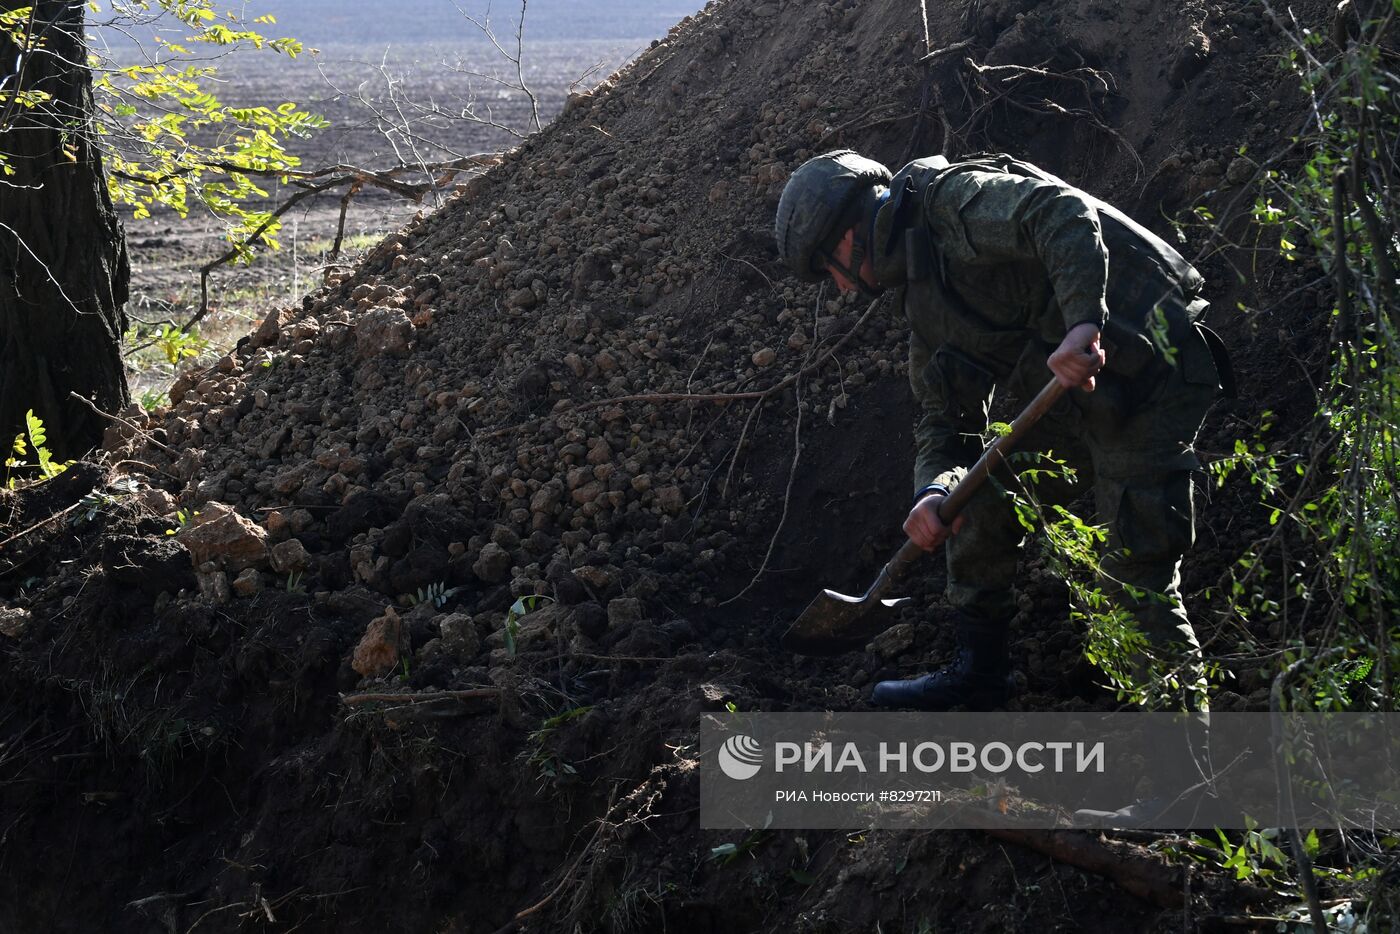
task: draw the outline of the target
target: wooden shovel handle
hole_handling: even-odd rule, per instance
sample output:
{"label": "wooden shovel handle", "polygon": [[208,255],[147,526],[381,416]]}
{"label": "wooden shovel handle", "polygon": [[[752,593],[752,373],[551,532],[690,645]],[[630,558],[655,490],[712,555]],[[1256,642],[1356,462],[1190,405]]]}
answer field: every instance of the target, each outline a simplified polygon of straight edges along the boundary
{"label": "wooden shovel handle", "polygon": [[[1011,424],[1009,432],[987,447],[982,455],[940,505],[939,518],[946,525],[950,525],[993,469],[1001,464],[1024,435],[1064,394],[1065,388],[1053,377]],[[866,599],[880,599],[893,583],[901,578],[906,568],[925,553],[914,541],[907,540],[882,571],[876,582],[867,593]]]}
{"label": "wooden shovel handle", "polygon": [[983,483],[991,471],[1000,465],[1024,435],[1062,396],[1066,389],[1053,377],[1011,424],[1010,431],[988,446],[982,455],[940,505],[938,513],[941,521],[947,526],[959,515],[972,496]]}
{"label": "wooden shovel handle", "polygon": [[923,557],[925,551],[911,540],[906,540],[897,552],[882,570],[863,600],[878,600],[883,598],[895,582],[899,581],[908,567]]}

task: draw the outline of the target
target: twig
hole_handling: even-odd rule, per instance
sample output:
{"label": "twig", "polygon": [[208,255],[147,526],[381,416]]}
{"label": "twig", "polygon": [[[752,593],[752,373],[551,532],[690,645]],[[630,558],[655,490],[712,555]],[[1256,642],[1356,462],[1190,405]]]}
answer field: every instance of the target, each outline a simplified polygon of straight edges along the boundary
{"label": "twig", "polygon": [[[928,112],[929,103],[932,96],[933,80],[933,75],[931,71],[926,73],[920,83],[920,97],[915,120],[902,160],[906,163],[912,158]],[[935,147],[933,151],[942,152],[941,146]]]}
{"label": "twig", "polygon": [[682,393],[669,393],[618,397],[579,404],[575,409],[582,410],[617,403],[633,401],[727,401],[747,399],[766,399],[793,385],[797,380],[819,368],[848,342],[875,310],[881,300],[876,298],[852,327],[834,344],[814,360],[767,389],[736,393],[694,394]]}
{"label": "twig", "polygon": [[[666,786],[664,775],[672,769],[663,766],[654,769],[649,777],[618,800],[614,788],[604,815],[597,820],[597,828],[577,856],[563,872],[557,884],[542,898],[532,905],[516,913],[508,923],[497,930],[494,934],[508,934],[517,930],[521,923],[544,908],[564,890],[586,858],[596,847],[605,829],[615,832],[629,824],[645,825],[649,813]],[[636,802],[630,814],[617,821],[611,820],[621,807]],[[575,911],[580,903],[577,892],[573,903]],[[662,778],[657,788],[657,778]]]}
{"label": "twig", "polygon": [[934,86],[931,90],[931,98],[939,118],[941,130],[940,142],[937,151],[942,152],[951,159],[955,157],[962,149],[961,140],[956,137],[947,115],[947,109],[943,99],[941,88]]}
{"label": "twig", "polygon": [[720,250],[718,255],[728,260],[740,262],[749,267],[759,274],[768,284],[770,289],[777,290],[771,278],[758,267],[751,262],[740,257],[732,256]]}
{"label": "twig", "polygon": [[[1343,439],[1343,431],[1339,429],[1320,442],[1315,439],[1322,429],[1320,425],[1314,432],[1309,442],[1313,450],[1312,456],[1302,475],[1303,479],[1298,488],[1280,515],[1294,516],[1310,488],[1310,484],[1318,475],[1317,469],[1322,460]],[[1283,521],[1273,525],[1270,535],[1250,546],[1251,550],[1261,554],[1283,535],[1287,525]],[[1262,561],[1250,565],[1240,579],[1231,582],[1242,586],[1250,581],[1262,565]],[[1232,566],[1226,568],[1217,579],[1217,586],[1223,586],[1234,572]],[[1215,640],[1214,633],[1203,646]]]}
{"label": "twig", "polygon": [[[965,39],[954,44],[931,51],[918,59],[918,63],[926,63],[942,56],[964,50],[974,45],[975,40],[971,39]],[[928,42],[927,27],[926,25],[926,43]]]}
{"label": "twig", "polygon": [[105,412],[96,407],[92,401],[76,392],[70,392],[70,397],[79,400],[89,407],[92,411],[100,416],[129,428],[141,436],[149,443],[176,458],[180,456],[179,452],[154,439],[151,434],[133,423],[119,416]]}
{"label": "twig", "polygon": [[[33,53],[35,36],[35,26],[38,4],[34,4],[29,8],[26,22],[21,32],[11,37],[21,50],[13,76],[15,80],[13,93],[9,94],[4,111],[0,115],[0,132],[11,130],[11,122],[20,104],[25,87],[26,72]],[[44,24],[46,32],[51,24]],[[0,81],[0,88],[4,85],[5,81]]]}
{"label": "twig", "polygon": [[140,909],[149,904],[185,899],[197,894],[196,890],[185,892],[161,892],[129,902],[126,906],[129,909]]}
{"label": "twig", "polygon": [[[338,163],[312,170],[280,169],[263,169],[234,163],[214,161],[202,162],[198,170],[216,169],[224,172],[278,179],[287,178],[297,183],[312,182],[335,175],[337,185],[356,181],[361,185],[368,184],[417,201],[433,187],[432,182],[404,182],[398,176],[408,173],[424,174],[431,178],[434,173],[464,171],[471,168],[487,168],[499,163],[500,155],[491,153],[480,153],[440,162],[421,164],[402,164],[382,169],[368,169],[347,163]],[[156,185],[193,173],[197,168],[192,167],[160,175],[149,173],[143,175],[117,172],[111,173],[118,177],[143,184]]]}
{"label": "twig", "polygon": [[[831,356],[845,346],[879,305],[881,299],[876,299],[838,342],[824,352],[810,364],[804,366],[778,383],[764,390],[728,393],[691,393],[687,392],[639,394],[608,398],[567,405],[554,411],[551,416],[572,411],[577,412],[615,404],[635,402],[659,403],[674,402],[726,402],[753,399],[765,399],[789,387],[803,376],[819,368]],[[490,439],[522,430],[543,421],[543,416],[517,425],[477,434],[477,439]]]}
{"label": "twig", "polygon": [[593,834],[553,889],[537,902],[517,913],[511,920],[494,934],[507,934],[516,930],[520,923],[543,908],[556,897],[573,875],[602,833],[603,829],[608,826],[607,817],[611,815],[612,807],[606,815],[598,820],[598,825]]}
{"label": "twig", "polygon": [[[695,377],[715,340],[715,336],[711,335],[687,378],[685,386],[687,393],[694,382]],[[693,423],[694,411],[692,410],[688,415],[686,430],[688,436]],[[689,458],[689,451],[684,459],[682,459],[682,464]]]}
{"label": "twig", "polygon": [[[828,127],[822,134],[821,138],[823,142],[838,137],[847,130],[855,127],[859,124],[861,128],[868,126],[875,125],[874,122],[862,125],[862,121],[875,117],[879,113],[889,111],[891,107],[875,107],[848,121],[834,128]],[[897,115],[894,119],[903,119],[903,116]]]}
{"label": "twig", "polygon": [[340,207],[335,238],[328,255],[329,260],[334,260],[338,258],[343,244],[347,215],[350,203],[353,198],[360,190],[362,183],[357,180],[350,185],[340,199]]}
{"label": "twig", "polygon": [[1114,829],[1109,831],[1112,839],[1119,839],[1130,842],[1148,845],[1160,844],[1200,856],[1213,859],[1220,855],[1219,850],[1210,848],[1180,836],[1175,837],[1154,831],[1139,831]]}
{"label": "twig", "polygon": [[[515,66],[517,77],[517,83],[513,84],[498,78],[491,78],[497,83],[505,87],[520,91],[525,94],[531,103],[533,129],[537,132],[541,127],[538,99],[532,90],[526,85],[523,75],[523,36],[528,0],[521,0],[521,10],[516,29],[516,50],[514,56],[504,48],[491,28],[489,18],[490,8],[488,3],[485,15],[479,20],[468,14],[462,6],[454,2],[455,6],[464,19],[476,26],[492,44],[502,57]],[[521,138],[529,134],[519,132],[507,127],[491,123]],[[478,77],[492,77],[485,75],[478,75]]]}
{"label": "twig", "polygon": [[421,704],[447,700],[460,700],[494,698],[499,696],[499,688],[480,688],[479,689],[438,691],[418,693],[365,693],[341,696],[340,701],[347,706],[374,702],[384,702],[410,704]]}
{"label": "twig", "polygon": [[219,913],[233,909],[241,908],[247,903],[241,902],[237,902],[211,909],[200,915],[190,927],[186,929],[185,934],[192,934],[203,922],[207,918]]}
{"label": "twig", "polygon": [[1277,929],[1284,930],[1288,924],[1296,923],[1298,919],[1263,915],[1228,915],[1212,916],[1208,915],[1202,919],[1218,924],[1249,927],[1258,929],[1267,926],[1278,925]]}
{"label": "twig", "polygon": [[797,394],[796,416],[794,430],[794,451],[784,496],[782,511],[761,563],[751,580],[744,588],[730,598],[721,602],[718,606],[724,606],[736,601],[742,597],[754,587],[765,572],[786,520],[789,511],[793,486],[802,451],[801,435],[802,417],[802,403],[800,389]]}
{"label": "twig", "polygon": [[1104,877],[1131,894],[1161,908],[1179,908],[1182,902],[1182,894],[1171,881],[1168,868],[1157,860],[1130,852],[1124,848],[1115,848],[1084,835],[1068,832],[1039,831],[1004,828],[987,828],[986,834],[1041,853],[1055,860]]}
{"label": "twig", "polygon": [[[14,236],[17,244],[42,270],[70,310],[79,315],[84,313],[65,292],[63,284],[50,268],[30,246],[19,231],[0,221],[0,228],[8,232]],[[7,272],[7,276],[14,274]]]}
{"label": "twig", "polygon": [[[1288,682],[1310,662],[1321,663],[1344,653],[1345,646],[1335,646],[1313,656],[1305,655],[1292,663],[1274,679],[1270,692],[1271,724],[1273,736],[1275,776],[1290,819],[1296,823],[1294,811],[1293,784],[1286,776],[1286,761],[1283,746],[1283,714],[1284,692]],[[1311,859],[1297,827],[1291,826],[1285,830],[1297,864],[1299,880],[1304,890],[1315,934],[1327,934],[1329,928],[1317,888]]]}
{"label": "twig", "polygon": [[724,482],[720,492],[721,498],[727,500],[731,482],[736,469],[751,427],[762,410],[763,403],[761,399],[750,411],[743,424],[740,435],[736,444]]}
{"label": "twig", "polygon": [[521,7],[516,36],[517,42],[515,61],[518,83],[530,101],[532,113],[532,124],[535,131],[539,131],[542,127],[539,110],[539,102],[535,94],[526,84],[524,79],[522,62],[524,57],[523,46],[523,38],[528,0],[521,0]]}
{"label": "twig", "polygon": [[1338,313],[1333,323],[1332,343],[1354,339],[1353,314],[1348,275],[1346,230],[1345,221],[1347,194],[1347,170],[1338,168],[1333,178],[1333,193],[1332,214],[1335,257],[1333,263],[1333,270]]}
{"label": "twig", "polygon": [[[1360,154],[1359,148],[1354,154],[1348,179],[1352,201],[1361,215],[1364,227],[1371,242],[1371,257],[1376,269],[1378,286],[1384,303],[1388,306],[1395,290],[1395,270],[1390,255],[1389,245],[1392,241],[1392,234],[1383,230],[1381,221],[1365,191],[1359,170]],[[1337,262],[1345,263],[1345,254],[1338,257]]]}
{"label": "twig", "polygon": [[57,513],[44,519],[24,530],[10,537],[0,541],[0,549],[21,538],[68,514],[84,504],[79,502],[73,504]]}
{"label": "twig", "polygon": [[[1031,106],[1011,96],[1009,84],[1027,76],[1042,79],[1052,79],[1079,84],[1089,107],[1093,108],[1095,93],[1116,94],[1116,82],[1110,72],[1102,72],[1086,66],[1067,73],[1055,72],[1043,67],[1010,64],[1004,65],[983,65],[970,58],[965,58],[963,63],[972,74],[983,91],[995,97],[984,106],[1001,101],[1023,111],[1040,116],[1051,114],[1072,117],[1085,120],[1095,129],[1108,135],[1133,158],[1136,167],[1134,181],[1143,174],[1145,167],[1136,151],[1121,134],[1110,127],[1093,111],[1066,107],[1045,97],[1038,101],[1046,110]],[[1099,85],[1097,92],[1081,74],[1087,72]],[[995,89],[989,85],[993,79],[997,85]]]}
{"label": "twig", "polygon": [[[475,155],[439,163],[398,166],[383,170],[367,170],[343,163],[307,172],[257,170],[234,164],[209,163],[207,167],[220,169],[227,172],[292,178],[300,189],[272,211],[258,227],[222,255],[200,267],[201,297],[199,310],[180,330],[187,331],[206,316],[209,310],[208,282],[211,271],[238,258],[245,251],[263,242],[263,236],[281,217],[302,201],[342,186],[348,186],[341,200],[341,215],[332,257],[338,254],[342,242],[345,214],[349,201],[367,184],[420,203],[426,195],[454,177],[457,172],[497,164],[499,156]],[[420,183],[403,182],[396,177],[406,171],[426,175],[428,181]],[[146,179],[135,177],[137,181],[154,184],[163,179]],[[436,172],[445,173],[434,180]]]}
{"label": "twig", "polygon": [[186,332],[207,315],[209,308],[209,276],[213,270],[237,258],[260,241],[267,230],[273,226],[279,218],[301,201],[342,184],[346,180],[337,178],[306,188],[291,196],[276,209],[250,234],[223,254],[200,267],[200,286],[201,294],[200,307],[193,317],[180,328]]}
{"label": "twig", "polygon": [[1050,115],[1058,115],[1085,120],[1093,128],[1112,137],[1133,159],[1136,166],[1133,183],[1141,176],[1145,166],[1137,152],[1121,134],[1101,121],[1098,117],[1088,111],[1067,108],[1047,98],[1043,98],[1038,101],[1049,110],[1042,110],[1015,99],[1008,93],[1003,93],[1000,98],[1013,107],[1028,113],[1041,116]]}

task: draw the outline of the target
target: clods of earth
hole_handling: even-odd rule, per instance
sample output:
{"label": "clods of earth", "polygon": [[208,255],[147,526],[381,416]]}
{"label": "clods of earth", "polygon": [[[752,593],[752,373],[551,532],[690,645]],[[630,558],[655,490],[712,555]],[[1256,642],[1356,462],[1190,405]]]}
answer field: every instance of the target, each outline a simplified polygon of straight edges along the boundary
{"label": "clods of earth", "polygon": [[[1095,873],[979,833],[724,833],[699,829],[696,728],[703,711],[864,710],[873,680],[917,673],[949,651],[938,563],[931,561],[900,624],[860,651],[833,659],[800,659],[778,649],[776,637],[821,586],[858,591],[899,543],[912,463],[904,323],[877,306],[785,278],[771,242],[771,215],[787,175],[808,156],[847,145],[894,166],[918,155],[1004,149],[1043,165],[1176,238],[1167,220],[1200,203],[1227,219],[1254,178],[1252,156],[1275,149],[1304,104],[1276,59],[1284,41],[1255,4],[988,0],[965,8],[891,0],[722,0],[689,18],[605,85],[573,97],[558,120],[294,306],[276,308],[216,366],[181,376],[164,411],[121,413],[98,465],[77,465],[52,483],[0,496],[0,695],[0,929],[62,931],[655,931],[1178,930],[1207,916],[1245,913],[1260,893],[1196,873],[1125,840],[1094,841],[1117,860],[1148,862],[1185,900],[1169,909]],[[1183,247],[1210,280],[1217,326],[1235,347],[1242,394],[1213,411],[1200,447],[1225,452],[1270,409],[1284,426],[1307,416],[1310,390],[1274,379],[1279,355],[1305,354],[1325,297],[1282,263],[1241,282],[1201,228],[1185,226]],[[1032,555],[1022,577],[1013,649],[1023,709],[1112,708],[1067,616],[1064,586]],[[1185,584],[1208,649],[1225,638],[1202,596],[1262,524],[1248,491],[1227,485],[1206,508]],[[1263,704],[1263,675],[1244,669],[1223,707]],[[1272,328],[1233,312],[1239,303],[1271,314]]]}

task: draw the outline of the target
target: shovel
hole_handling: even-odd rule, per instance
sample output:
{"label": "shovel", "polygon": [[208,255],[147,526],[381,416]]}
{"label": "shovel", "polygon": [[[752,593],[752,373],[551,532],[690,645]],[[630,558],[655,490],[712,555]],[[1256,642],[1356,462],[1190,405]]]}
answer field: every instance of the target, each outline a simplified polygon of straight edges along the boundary
{"label": "shovel", "polygon": [[[908,597],[890,598],[885,596],[924,551],[912,541],[907,541],[882,569],[871,587],[862,596],[849,596],[828,589],[819,594],[783,635],[781,643],[784,648],[804,655],[823,656],[836,655],[865,646],[870,639],[894,624],[897,608],[908,601]],[[995,440],[940,505],[939,518],[946,525],[951,524],[991,471],[1001,464],[1017,443],[1037,420],[1060,399],[1066,389],[1053,378],[1011,424],[1009,432]]]}

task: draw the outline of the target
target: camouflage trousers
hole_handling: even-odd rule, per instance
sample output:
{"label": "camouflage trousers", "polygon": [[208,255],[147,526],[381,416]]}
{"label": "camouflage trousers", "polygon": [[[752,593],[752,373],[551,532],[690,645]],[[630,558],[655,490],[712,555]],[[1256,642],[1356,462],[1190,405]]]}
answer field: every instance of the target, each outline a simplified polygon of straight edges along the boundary
{"label": "camouflage trousers", "polygon": [[[1193,477],[1201,468],[1193,449],[1195,437],[1217,390],[1214,367],[1193,354],[1147,385],[1104,374],[1096,391],[1116,395],[1115,416],[1103,417],[1103,399],[1096,400],[1097,419],[1086,418],[1076,402],[1081,390],[1072,391],[1026,435],[1009,467],[1004,464],[967,504],[965,528],[946,545],[948,600],[954,607],[981,619],[1009,621],[1016,608],[1012,585],[1028,535],[1015,510],[1010,490],[1030,494],[1038,503],[1068,505],[1092,486],[1098,523],[1107,527],[1109,537],[1101,552],[1102,590],[1131,613],[1156,654],[1175,656],[1199,672],[1200,647],[1180,599],[1180,562],[1194,540]],[[1030,484],[1023,468],[1049,468],[1047,456],[1073,469],[1074,478],[1041,476]],[[1021,398],[1031,398],[1027,390],[1041,386],[1050,374],[1042,366],[1020,375],[1025,387],[1012,387]]]}

